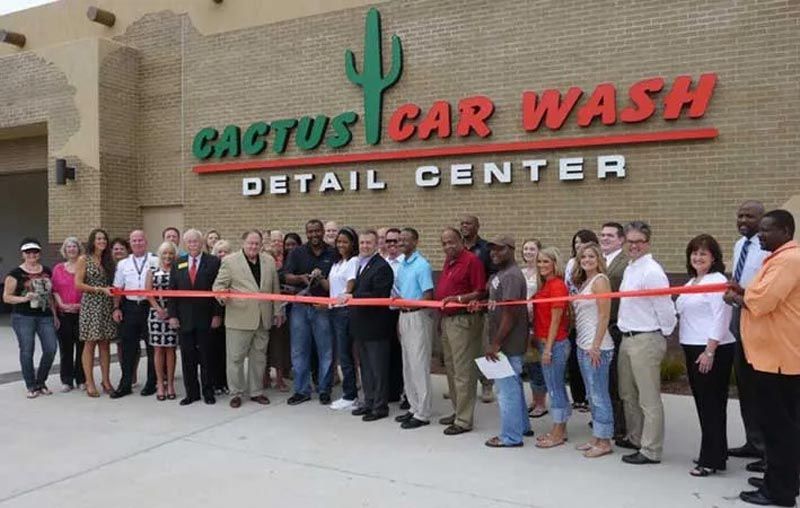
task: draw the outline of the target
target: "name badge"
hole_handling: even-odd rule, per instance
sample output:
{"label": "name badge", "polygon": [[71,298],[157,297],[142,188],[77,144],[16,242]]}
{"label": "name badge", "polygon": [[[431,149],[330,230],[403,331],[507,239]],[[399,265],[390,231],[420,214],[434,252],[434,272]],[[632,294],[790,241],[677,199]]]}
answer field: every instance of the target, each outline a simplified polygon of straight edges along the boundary
{"label": "name badge", "polygon": [[188,267],[188,262],[178,263],[178,269],[183,269]]}

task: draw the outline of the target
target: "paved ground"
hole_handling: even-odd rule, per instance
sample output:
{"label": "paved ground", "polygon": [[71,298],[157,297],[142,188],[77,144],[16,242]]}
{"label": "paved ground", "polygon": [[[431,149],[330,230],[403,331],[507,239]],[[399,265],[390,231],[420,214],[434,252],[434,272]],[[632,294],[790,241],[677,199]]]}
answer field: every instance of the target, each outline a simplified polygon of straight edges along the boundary
{"label": "paved ground", "polygon": [[[316,401],[291,408],[284,403],[287,394],[269,393],[274,404],[264,407],[246,403],[239,411],[228,408],[226,399],[214,406],[199,404],[186,407],[136,395],[115,401],[106,398],[90,399],[78,391],[27,401],[21,381],[0,384],[0,508],[35,507],[140,507],[270,506],[482,507],[500,506],[653,508],[746,506],[735,498],[748,477],[741,458],[730,461],[729,472],[702,480],[686,474],[696,453],[699,431],[691,397],[665,396],[667,419],[666,454],[662,465],[639,467],[620,463],[621,452],[596,460],[583,459],[572,446],[589,436],[588,415],[577,415],[570,421],[570,445],[550,450],[538,450],[530,443],[522,449],[500,450],[486,448],[482,443],[497,431],[498,419],[496,404],[479,404],[474,432],[455,437],[443,437],[439,424],[405,432],[389,419],[371,423],[321,407]],[[18,370],[15,342],[7,327],[0,326],[0,373]],[[742,433],[736,400],[729,405],[729,436],[733,444],[741,444]],[[445,379],[435,375],[437,416],[446,412],[449,403],[441,398]],[[546,417],[535,422],[535,431],[540,434],[548,425]],[[49,386],[60,385],[54,375]]]}

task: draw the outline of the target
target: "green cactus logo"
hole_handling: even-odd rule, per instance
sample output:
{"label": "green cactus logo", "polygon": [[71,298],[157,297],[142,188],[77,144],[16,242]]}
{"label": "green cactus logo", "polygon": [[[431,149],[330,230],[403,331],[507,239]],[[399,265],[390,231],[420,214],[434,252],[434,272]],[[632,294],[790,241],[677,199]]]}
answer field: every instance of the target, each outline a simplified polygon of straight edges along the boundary
{"label": "green cactus logo", "polygon": [[399,80],[402,70],[402,46],[399,37],[393,34],[391,39],[392,53],[390,68],[388,73],[384,74],[383,69],[380,12],[373,7],[367,14],[365,23],[364,58],[361,73],[356,70],[355,55],[351,50],[347,49],[345,53],[345,65],[347,78],[353,83],[363,88],[364,102],[364,125],[366,142],[371,145],[375,145],[380,142],[382,127],[382,109],[384,92]]}

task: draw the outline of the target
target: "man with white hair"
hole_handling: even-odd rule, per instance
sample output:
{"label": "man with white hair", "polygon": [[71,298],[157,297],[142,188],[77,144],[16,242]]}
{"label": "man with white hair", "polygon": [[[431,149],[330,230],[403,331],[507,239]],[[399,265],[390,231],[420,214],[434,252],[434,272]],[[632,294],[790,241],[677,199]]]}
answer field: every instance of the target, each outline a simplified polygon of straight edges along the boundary
{"label": "man with white hair", "polygon": [[327,221],[324,225],[324,242],[332,247],[336,248],[336,239],[338,235],[339,229],[338,224],[334,221]]}
{"label": "man with white hair", "polygon": [[[169,327],[179,330],[179,341],[181,352],[182,368],[186,397],[179,402],[183,407],[201,399],[202,394],[205,404],[215,404],[213,380],[211,373],[210,351],[212,336],[211,330],[219,327],[222,322],[222,310],[216,299],[191,297],[184,298],[174,297],[168,300]],[[219,258],[203,252],[204,239],[202,233],[195,229],[188,229],[182,237],[187,250],[187,256],[180,258],[177,264],[173,265],[170,276],[170,290],[187,290],[210,291],[218,274],[220,263]],[[198,382],[198,365],[200,369],[200,382]]]}
{"label": "man with white hair", "polygon": [[[147,380],[141,392],[141,396],[149,396],[156,392],[156,382],[153,347],[148,342],[148,326],[149,302],[145,297],[135,296],[114,296],[113,318],[117,323],[121,323],[120,344],[122,352],[121,365],[122,376],[117,389],[109,395],[112,399],[120,398],[132,393],[132,384],[141,346],[140,341],[145,341],[147,357]],[[114,287],[123,290],[144,290],[147,271],[158,265],[158,257],[147,251],[147,241],[144,231],[136,229],[128,235],[132,253],[118,263],[114,278]]]}

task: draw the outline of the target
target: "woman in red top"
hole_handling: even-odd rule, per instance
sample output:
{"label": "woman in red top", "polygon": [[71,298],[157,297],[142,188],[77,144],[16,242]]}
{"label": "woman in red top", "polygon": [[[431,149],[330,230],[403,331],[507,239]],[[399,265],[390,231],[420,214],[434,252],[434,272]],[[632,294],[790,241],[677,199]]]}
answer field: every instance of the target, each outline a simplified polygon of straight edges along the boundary
{"label": "woman in red top", "polygon": [[[569,321],[567,315],[568,301],[536,303],[534,314],[534,336],[541,354],[541,362],[547,388],[551,401],[550,410],[553,420],[553,427],[550,432],[538,438],[536,446],[542,448],[549,448],[561,445],[567,440],[566,425],[571,413],[571,408],[567,394],[565,380],[565,372],[570,351],[568,336]],[[549,247],[540,250],[537,261],[537,266],[539,273],[539,291],[534,295],[534,299],[568,296],[569,292],[563,278],[564,274],[560,253],[556,248]]]}

